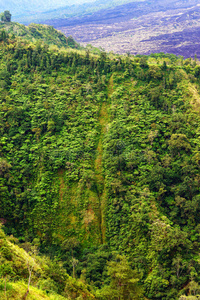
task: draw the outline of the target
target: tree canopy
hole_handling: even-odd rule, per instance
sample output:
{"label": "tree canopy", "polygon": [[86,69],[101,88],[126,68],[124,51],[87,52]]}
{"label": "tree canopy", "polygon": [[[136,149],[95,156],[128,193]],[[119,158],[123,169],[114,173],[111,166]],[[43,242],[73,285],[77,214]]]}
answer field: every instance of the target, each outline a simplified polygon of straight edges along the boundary
{"label": "tree canopy", "polygon": [[1,16],[1,21],[6,22],[11,22],[11,15],[10,11],[6,10],[2,13],[1,12],[0,18]]}

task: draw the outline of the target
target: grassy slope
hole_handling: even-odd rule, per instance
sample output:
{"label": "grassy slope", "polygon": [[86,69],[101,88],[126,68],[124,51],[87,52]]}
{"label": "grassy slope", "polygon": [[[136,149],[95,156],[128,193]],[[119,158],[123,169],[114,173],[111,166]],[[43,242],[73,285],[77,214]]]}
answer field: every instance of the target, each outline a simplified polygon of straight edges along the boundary
{"label": "grassy slope", "polygon": [[[6,298],[5,295],[5,291],[0,291],[0,295],[1,299],[9,299],[11,300],[22,299],[22,297],[26,294],[27,288],[27,284],[23,283],[25,282],[8,282],[6,286],[7,291],[6,294]],[[28,293],[27,300],[65,300],[63,299],[67,300],[67,298],[56,294],[48,295],[43,291],[32,286],[30,286],[29,295]],[[1,287],[5,288],[5,286],[2,282]]]}
{"label": "grassy slope", "polygon": [[[55,265],[52,269],[52,263],[49,259],[36,255],[37,251],[30,247],[30,243],[25,246],[29,248],[29,253],[17,245],[18,241],[11,237],[7,238],[0,228],[0,272],[1,276],[0,283],[0,299],[22,299],[27,291],[29,275],[28,269],[30,269],[32,273],[31,278],[31,283],[27,299],[34,300],[38,299],[55,300],[74,299],[83,295],[87,297],[87,299],[94,299],[94,296],[87,289],[86,285],[82,282],[72,278],[66,274],[65,270],[61,267],[60,263],[56,262],[57,266]],[[63,285],[66,285],[65,289],[61,291],[58,290],[59,283],[63,280]]]}
{"label": "grassy slope", "polygon": [[[32,273],[32,282],[36,284],[38,280],[37,276],[42,274],[48,267],[44,261],[42,262],[39,257],[30,255],[26,251],[15,244],[11,241],[3,234],[2,230],[0,230],[0,261],[1,265],[0,270],[1,276],[6,277],[6,279],[1,279],[0,286],[0,295],[1,299],[21,299],[25,294],[27,290],[28,278],[28,265],[33,268]],[[68,299],[57,295],[48,296],[45,291],[40,290],[30,285],[30,292],[27,299]],[[16,281],[16,278],[20,279],[24,281]],[[12,282],[14,278],[15,282]],[[4,292],[6,287],[6,293]]]}

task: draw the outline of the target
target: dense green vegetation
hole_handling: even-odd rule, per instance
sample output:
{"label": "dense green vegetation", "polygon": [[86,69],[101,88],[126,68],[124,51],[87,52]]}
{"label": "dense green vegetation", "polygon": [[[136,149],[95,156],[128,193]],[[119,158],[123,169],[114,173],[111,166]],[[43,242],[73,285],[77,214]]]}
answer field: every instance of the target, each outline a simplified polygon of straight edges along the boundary
{"label": "dense green vegetation", "polygon": [[[142,299],[142,295],[149,299],[184,299],[183,294],[195,295],[199,293],[200,275],[199,253],[200,239],[199,215],[200,211],[199,140],[200,67],[198,61],[164,54],[155,54],[148,57],[116,56],[102,52],[98,55],[91,54],[88,50],[53,49],[46,44],[22,40],[2,30],[0,34],[0,131],[0,216],[6,234],[17,238],[15,247],[22,247],[26,250],[37,249],[37,258],[34,252],[30,259],[39,264],[42,271],[34,273],[32,284],[42,289],[41,281],[50,280],[44,290],[53,285],[52,292],[68,299]],[[29,276],[26,262],[17,272],[14,256],[11,252],[8,239],[1,232],[0,255],[1,264],[6,266],[5,270],[0,268],[1,276],[8,281],[14,291],[20,280]],[[45,262],[43,254],[48,255],[49,261]],[[0,291],[4,292],[3,282]]]}

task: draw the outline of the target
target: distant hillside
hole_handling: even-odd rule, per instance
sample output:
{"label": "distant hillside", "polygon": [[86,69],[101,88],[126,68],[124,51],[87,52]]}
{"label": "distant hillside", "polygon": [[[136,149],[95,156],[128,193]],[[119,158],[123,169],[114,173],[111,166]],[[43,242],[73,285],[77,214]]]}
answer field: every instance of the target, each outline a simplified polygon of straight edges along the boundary
{"label": "distant hillside", "polygon": [[67,37],[62,33],[51,26],[46,25],[32,24],[28,26],[23,25],[15,22],[5,22],[7,23],[0,22],[0,30],[3,29],[8,32],[7,33],[16,35],[16,36],[24,38],[31,41],[35,41],[40,40],[50,45],[55,45],[60,48],[62,47],[69,48],[80,48],[80,45],[74,41],[74,40],[71,36]]}
{"label": "distant hillside", "polygon": [[172,53],[177,55],[181,55],[186,58],[191,56],[194,57],[195,52],[200,59],[199,41],[200,43],[200,0],[194,0],[187,1],[181,0],[171,1],[173,0],[146,0],[144,1],[134,1],[117,6],[117,4],[110,7],[100,7],[99,11],[92,11],[81,14],[75,17],[71,16],[66,16],[60,19],[51,17],[49,21],[43,20],[43,23],[49,24],[61,30],[67,35],[72,34],[77,41],[84,44],[91,44],[96,47],[101,47],[108,51],[112,51],[116,53],[147,54],[158,52]]}
{"label": "distant hillside", "polygon": [[[36,23],[40,22],[44,22],[45,20],[52,19],[56,19],[80,16],[84,15],[88,13],[90,14],[100,10],[114,7],[117,5],[123,4],[129,2],[133,2],[133,0],[115,0],[111,1],[101,0],[77,0],[72,2],[66,0],[60,1],[55,4],[54,1],[46,5],[48,0],[40,2],[36,5],[32,0],[29,6],[25,1],[24,5],[19,8],[18,4],[15,8],[13,5],[8,7],[8,5],[1,6],[0,3],[0,9],[4,10],[6,9],[10,9],[13,15],[13,20],[21,23],[28,24],[32,22]],[[138,0],[138,1],[142,2],[144,0]]]}
{"label": "distant hillside", "polygon": [[[52,0],[42,0],[44,1],[36,0],[11,0],[7,1],[5,0],[1,0],[0,3],[0,10],[9,10],[11,11],[13,15],[22,15],[20,16],[28,15],[32,15],[43,12],[52,9],[72,4],[70,0],[58,0],[60,1]],[[79,4],[85,2],[90,2],[95,0],[73,0],[73,4]]]}
{"label": "distant hillside", "polygon": [[100,0],[95,1],[91,0],[78,0],[71,2],[63,0],[58,2],[46,0],[46,1],[21,0],[17,2],[13,0],[7,5],[6,1],[0,2],[0,10],[10,9],[12,16],[12,20],[25,24],[30,24],[31,22],[51,25],[60,30],[67,36],[73,36],[77,41],[83,45],[90,44],[96,47],[101,47],[108,52],[110,51],[121,54],[129,52],[132,54],[147,54],[160,52],[171,53],[185,57],[183,58],[194,57],[196,53],[200,59],[199,41],[200,43],[200,0],[194,0],[187,1],[183,0],[139,0],[135,1],[131,0],[116,0],[112,1]]}

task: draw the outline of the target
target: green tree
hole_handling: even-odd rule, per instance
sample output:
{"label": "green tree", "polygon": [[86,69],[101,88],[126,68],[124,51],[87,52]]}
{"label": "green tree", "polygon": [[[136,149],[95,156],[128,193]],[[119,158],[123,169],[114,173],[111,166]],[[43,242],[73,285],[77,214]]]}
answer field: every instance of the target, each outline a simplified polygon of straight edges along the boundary
{"label": "green tree", "polygon": [[140,67],[144,68],[148,68],[147,56],[146,58],[146,56],[142,56],[140,60]]}
{"label": "green tree", "polygon": [[1,16],[1,21],[6,22],[11,22],[11,16],[10,11],[7,10],[5,11],[4,12]]}
{"label": "green tree", "polygon": [[191,150],[191,146],[188,140],[186,135],[184,134],[172,134],[168,142],[169,146],[169,148],[172,154],[175,155],[181,151],[182,150],[189,152]]}
{"label": "green tree", "polygon": [[0,42],[3,41],[7,40],[9,36],[8,37],[8,33],[4,30],[3,29],[0,33]]}
{"label": "green tree", "polygon": [[102,289],[100,298],[103,299],[126,300],[130,299],[132,300],[137,299],[141,299],[141,295],[142,295],[141,289],[138,284],[139,279],[138,275],[136,271],[132,269],[128,261],[127,260],[126,256],[122,255],[116,255],[115,260],[108,262],[108,274],[111,278],[111,280],[110,285]]}

